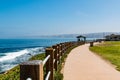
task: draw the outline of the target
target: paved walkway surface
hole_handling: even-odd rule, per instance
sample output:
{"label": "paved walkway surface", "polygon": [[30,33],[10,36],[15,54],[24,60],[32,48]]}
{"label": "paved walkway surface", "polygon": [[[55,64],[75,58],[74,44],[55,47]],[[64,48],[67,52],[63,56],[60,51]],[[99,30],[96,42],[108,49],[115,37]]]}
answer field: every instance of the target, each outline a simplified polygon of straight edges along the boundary
{"label": "paved walkway surface", "polygon": [[64,79],[62,80],[120,80],[120,72],[118,72],[118,71],[114,69],[114,67],[109,64],[105,61],[90,51],[89,50],[89,45],[87,44],[80,46],[72,50],[68,56],[65,63],[64,70],[63,75],[64,73]]}

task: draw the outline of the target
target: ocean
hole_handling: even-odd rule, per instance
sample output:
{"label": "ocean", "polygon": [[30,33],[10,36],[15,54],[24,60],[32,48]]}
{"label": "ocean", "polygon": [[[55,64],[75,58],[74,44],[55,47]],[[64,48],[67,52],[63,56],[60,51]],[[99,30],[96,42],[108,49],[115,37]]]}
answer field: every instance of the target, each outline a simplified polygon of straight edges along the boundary
{"label": "ocean", "polygon": [[2,73],[12,68],[21,63],[26,61],[31,57],[37,54],[43,53],[45,50],[45,48],[53,45],[56,44],[63,42],[72,41],[76,41],[76,39],[70,38],[56,38],[50,39],[50,38],[48,39],[0,39],[0,73]]}

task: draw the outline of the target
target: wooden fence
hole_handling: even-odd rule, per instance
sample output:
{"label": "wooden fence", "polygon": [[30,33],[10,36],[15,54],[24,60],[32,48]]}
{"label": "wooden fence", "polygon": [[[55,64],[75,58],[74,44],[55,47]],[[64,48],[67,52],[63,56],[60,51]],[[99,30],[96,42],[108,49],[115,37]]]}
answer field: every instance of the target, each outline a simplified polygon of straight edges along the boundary
{"label": "wooden fence", "polygon": [[[75,45],[80,45],[85,43],[83,42],[64,42],[66,43],[62,43],[55,45],[51,46],[53,47],[46,48],[45,52],[46,56],[46,57],[43,61],[41,60],[36,60],[24,62],[21,64],[20,65],[20,80],[54,80],[54,70],[57,71],[58,65],[61,61],[62,56],[63,56],[67,49]],[[43,71],[44,67],[47,69],[45,70],[46,72]],[[45,72],[45,76],[44,74]]]}

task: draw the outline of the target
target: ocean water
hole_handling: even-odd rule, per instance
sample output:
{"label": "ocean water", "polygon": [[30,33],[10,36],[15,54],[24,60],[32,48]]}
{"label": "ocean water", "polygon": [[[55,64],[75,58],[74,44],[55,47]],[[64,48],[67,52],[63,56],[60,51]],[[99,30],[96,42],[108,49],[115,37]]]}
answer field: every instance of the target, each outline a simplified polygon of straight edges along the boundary
{"label": "ocean water", "polygon": [[8,70],[21,63],[22,62],[26,61],[32,56],[33,56],[37,54],[43,53],[45,51],[45,47],[51,46],[55,44],[57,44],[63,42],[71,41],[75,41],[77,39],[66,38],[68,39],[63,38],[65,39],[58,38],[56,39],[0,39],[0,73],[4,72]]}

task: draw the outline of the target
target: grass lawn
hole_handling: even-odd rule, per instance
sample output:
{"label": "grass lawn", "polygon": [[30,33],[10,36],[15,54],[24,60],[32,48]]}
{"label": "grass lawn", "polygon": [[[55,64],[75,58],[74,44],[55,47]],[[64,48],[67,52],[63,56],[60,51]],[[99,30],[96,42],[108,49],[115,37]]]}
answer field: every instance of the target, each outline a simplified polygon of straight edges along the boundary
{"label": "grass lawn", "polygon": [[90,50],[101,56],[103,58],[109,61],[114,65],[116,66],[116,69],[120,71],[120,41],[108,41],[103,43],[93,46],[95,47],[90,47]]}

